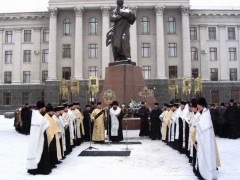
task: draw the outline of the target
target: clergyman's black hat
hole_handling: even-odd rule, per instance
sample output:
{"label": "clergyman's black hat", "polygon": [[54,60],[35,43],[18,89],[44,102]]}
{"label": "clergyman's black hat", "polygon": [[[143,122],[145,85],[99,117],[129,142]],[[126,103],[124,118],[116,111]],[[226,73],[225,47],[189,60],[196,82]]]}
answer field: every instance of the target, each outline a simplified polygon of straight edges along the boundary
{"label": "clergyman's black hat", "polygon": [[205,98],[204,97],[200,97],[198,100],[197,104],[203,106],[203,107],[207,107],[207,103]]}
{"label": "clergyman's black hat", "polygon": [[54,111],[53,107],[49,102],[46,107],[46,110],[47,112]]}
{"label": "clergyman's black hat", "polygon": [[191,106],[195,108],[197,107],[197,98],[196,100],[195,98],[191,100]]}
{"label": "clergyman's black hat", "polygon": [[154,103],[154,105],[159,106],[159,103]]}
{"label": "clergyman's black hat", "polygon": [[97,105],[101,105],[102,103],[101,102],[97,102]]}
{"label": "clergyman's black hat", "polygon": [[119,103],[117,101],[113,101],[112,103],[112,107],[113,105],[117,105],[118,107]]}
{"label": "clergyman's black hat", "polygon": [[41,109],[41,108],[45,107],[45,105],[44,101],[38,101],[36,105],[37,107],[37,109]]}

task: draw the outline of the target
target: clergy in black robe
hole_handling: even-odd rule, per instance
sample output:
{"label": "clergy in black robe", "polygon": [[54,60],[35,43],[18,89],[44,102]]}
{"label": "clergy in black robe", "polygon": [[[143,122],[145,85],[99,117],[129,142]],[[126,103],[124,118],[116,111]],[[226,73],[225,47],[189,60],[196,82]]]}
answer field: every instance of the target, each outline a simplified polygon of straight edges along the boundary
{"label": "clergy in black robe", "polygon": [[45,110],[45,105],[43,101],[38,101],[37,104],[37,109],[39,110],[33,110],[32,116],[30,137],[29,148],[27,158],[27,165],[28,173],[34,175],[38,174],[42,174],[46,175],[50,173],[51,173],[51,168],[48,149],[48,143],[47,138],[46,131],[50,125],[48,121],[43,118],[42,114],[44,114]]}
{"label": "clergy in black robe", "polygon": [[156,140],[156,139],[160,140],[161,138],[161,121],[159,117],[160,116],[162,112],[160,108],[159,107],[159,103],[155,103],[154,105],[154,109],[151,111],[150,116],[151,128],[150,137],[152,140]]}
{"label": "clergy in black robe", "polygon": [[30,128],[29,128],[31,123],[31,119],[30,119],[31,117],[29,116],[30,114],[29,104],[27,102],[24,107],[23,107],[21,111],[22,127],[22,132],[23,134],[28,135],[30,132]]}
{"label": "clergy in black robe", "polygon": [[215,104],[210,104],[210,108],[209,108],[211,116],[212,121],[215,134],[217,134],[217,122],[219,118],[219,113],[217,109],[216,108]]}
{"label": "clergy in black robe", "polygon": [[225,116],[226,120],[228,124],[228,138],[234,139],[238,138],[239,128],[239,123],[240,119],[239,115],[238,108],[235,104],[234,106],[234,102],[231,98],[230,103],[226,111]]}
{"label": "clergy in black robe", "polygon": [[140,126],[140,132],[139,136],[149,136],[149,122],[148,120],[150,113],[149,109],[146,107],[145,102],[142,102],[141,105],[142,107],[138,110],[138,114],[140,118],[141,123]]}
{"label": "clergy in black robe", "polygon": [[122,124],[122,120],[124,116],[124,114],[122,110],[118,105],[119,105],[117,101],[113,101],[112,104],[112,106],[109,111],[109,130],[108,135],[109,133],[109,139],[114,142],[118,142],[123,140]]}
{"label": "clergy in black robe", "polygon": [[224,103],[221,103],[220,106],[219,110],[218,108],[219,115],[219,119],[217,120],[216,127],[216,135],[220,135],[218,136],[222,137],[226,138],[227,136],[227,127],[225,118],[226,108]]}
{"label": "clergy in black robe", "polygon": [[90,117],[91,111],[91,107],[90,105],[86,105],[86,109],[83,113],[84,118],[83,119],[84,129],[85,133],[84,137],[84,141],[90,141],[91,138],[90,138],[92,134],[93,127],[93,123],[91,121],[91,115]]}

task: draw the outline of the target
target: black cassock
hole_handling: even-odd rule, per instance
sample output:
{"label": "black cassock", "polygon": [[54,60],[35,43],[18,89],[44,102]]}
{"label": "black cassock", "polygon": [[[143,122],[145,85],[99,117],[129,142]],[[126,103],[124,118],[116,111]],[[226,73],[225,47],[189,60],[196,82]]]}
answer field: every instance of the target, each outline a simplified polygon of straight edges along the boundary
{"label": "black cassock", "polygon": [[140,132],[139,136],[149,136],[149,125],[148,118],[150,113],[149,109],[145,107],[141,107],[138,112],[138,114],[140,118],[141,123],[140,126]]}
{"label": "black cassock", "polygon": [[161,120],[159,119],[159,115],[160,116],[162,112],[161,109],[153,109],[151,112],[150,116],[151,126],[150,138],[153,140],[158,139],[160,140],[161,138],[161,131],[160,133],[161,125]]}
{"label": "black cassock", "polygon": [[237,106],[233,105],[234,106],[229,106],[226,111],[225,116],[226,120],[228,124],[228,133],[227,137],[233,139],[235,139],[239,137],[240,121],[240,113],[239,113],[240,111]]}
{"label": "black cassock", "polygon": [[26,135],[29,135],[30,133],[31,120],[32,112],[28,107],[23,107],[21,111],[21,118],[23,123],[22,126],[22,133]]}
{"label": "black cassock", "polygon": [[108,119],[109,117],[108,121],[109,123],[108,122],[109,126],[109,133],[108,131],[109,135],[109,139],[113,142],[118,142],[123,140],[123,135],[122,124],[122,120],[124,116],[124,114],[121,110],[121,113],[117,116],[119,124],[118,132],[118,136],[112,136],[111,133],[111,117],[109,114]]}
{"label": "black cassock", "polygon": [[28,170],[28,173],[31,174],[35,175],[38,174],[42,174],[46,175],[51,173],[51,165],[49,155],[48,144],[46,130],[44,133],[44,145],[42,154],[39,164],[38,162],[38,167],[39,168],[35,169]]}
{"label": "black cassock", "polygon": [[90,124],[91,126],[91,135],[92,133],[93,127],[93,123],[91,122],[90,111],[85,110],[83,113],[84,119],[83,117],[84,131],[85,132],[84,139],[86,141],[90,141]]}

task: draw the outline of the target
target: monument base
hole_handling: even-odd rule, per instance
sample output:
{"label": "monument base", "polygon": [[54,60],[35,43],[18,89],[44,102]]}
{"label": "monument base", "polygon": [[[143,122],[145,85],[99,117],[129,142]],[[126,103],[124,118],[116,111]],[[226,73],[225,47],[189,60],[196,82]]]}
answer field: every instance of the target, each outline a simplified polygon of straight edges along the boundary
{"label": "monument base", "polygon": [[[133,100],[137,102],[139,102],[143,101],[147,103],[147,106],[153,107],[154,101],[155,103],[155,98],[152,96],[144,96],[139,94],[141,93],[146,85],[142,74],[142,69],[141,67],[130,64],[120,64],[116,65],[116,63],[114,66],[106,67],[104,84],[103,85],[103,89],[101,94],[100,99],[105,106],[109,104],[106,103],[106,97],[104,97],[104,92],[105,92],[109,89],[110,89],[114,92],[116,96],[116,100],[120,103],[129,103]],[[119,62],[114,62],[117,63]]]}
{"label": "monument base", "polygon": [[110,63],[109,64],[110,68],[112,66],[119,65],[123,65],[125,64],[134,65],[135,67],[136,63],[131,61],[132,60],[120,60],[122,61],[117,61]]}

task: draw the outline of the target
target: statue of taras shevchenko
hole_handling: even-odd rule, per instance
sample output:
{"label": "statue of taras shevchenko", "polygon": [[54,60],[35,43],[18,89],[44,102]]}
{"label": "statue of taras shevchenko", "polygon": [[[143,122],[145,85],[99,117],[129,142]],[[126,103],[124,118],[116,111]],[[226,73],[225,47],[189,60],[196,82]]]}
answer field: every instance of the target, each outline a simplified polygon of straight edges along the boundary
{"label": "statue of taras shevchenko", "polygon": [[115,61],[119,61],[130,60],[131,62],[130,47],[130,34],[129,30],[130,26],[131,25],[135,22],[136,18],[134,14],[127,6],[123,6],[124,2],[124,0],[117,0],[117,8],[112,11],[112,13],[110,17],[110,21],[114,23],[114,24],[111,28],[107,34],[107,38],[106,43],[107,47],[111,42],[114,60]]}

